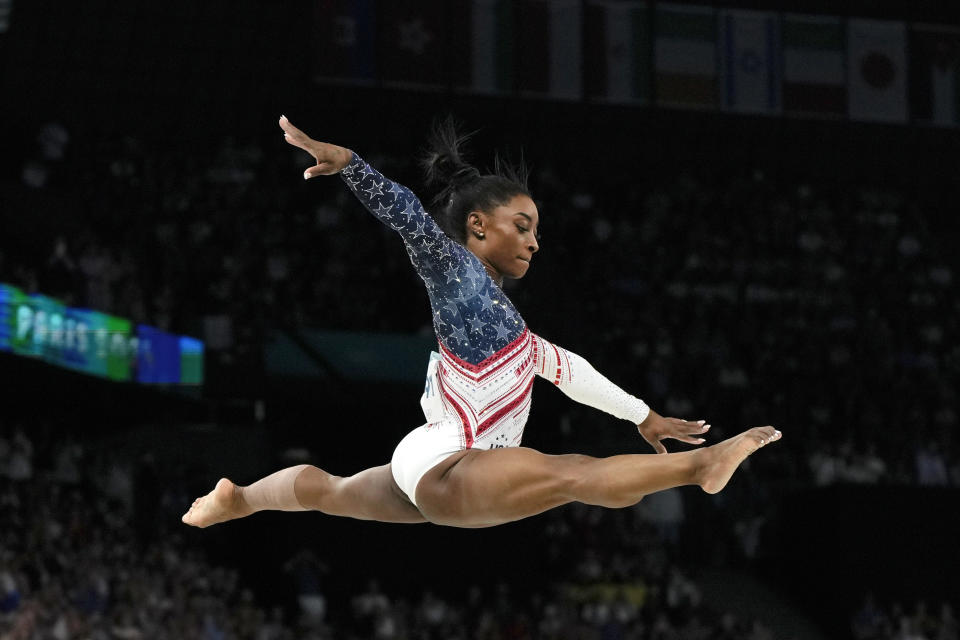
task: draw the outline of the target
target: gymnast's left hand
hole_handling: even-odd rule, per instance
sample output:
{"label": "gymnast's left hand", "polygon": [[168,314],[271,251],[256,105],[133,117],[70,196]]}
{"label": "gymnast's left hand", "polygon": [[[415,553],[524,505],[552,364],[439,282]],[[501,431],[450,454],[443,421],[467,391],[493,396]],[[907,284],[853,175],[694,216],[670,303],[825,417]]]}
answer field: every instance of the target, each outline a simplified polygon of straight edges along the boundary
{"label": "gymnast's left hand", "polygon": [[353,154],[350,150],[336,145],[314,140],[292,124],[285,116],[281,116],[279,123],[284,132],[284,139],[290,144],[304,150],[312,155],[318,163],[314,166],[309,168],[304,172],[304,180],[320,175],[332,175],[338,173],[349,164]]}
{"label": "gymnast's left hand", "polygon": [[690,421],[674,418],[664,418],[651,409],[647,417],[638,426],[638,430],[643,438],[653,447],[658,454],[666,454],[667,450],[660,440],[670,438],[696,445],[703,444],[705,439],[698,436],[707,432],[711,426],[703,420]]}

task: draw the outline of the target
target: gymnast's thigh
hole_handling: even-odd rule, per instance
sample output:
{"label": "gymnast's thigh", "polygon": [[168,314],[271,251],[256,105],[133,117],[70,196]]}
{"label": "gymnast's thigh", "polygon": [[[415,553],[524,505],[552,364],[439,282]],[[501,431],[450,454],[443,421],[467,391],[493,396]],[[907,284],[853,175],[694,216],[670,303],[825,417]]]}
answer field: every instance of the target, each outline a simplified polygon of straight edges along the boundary
{"label": "gymnast's thigh", "polygon": [[471,449],[451,455],[424,475],[417,488],[417,505],[430,522],[461,527],[487,527],[521,519],[576,500],[578,487],[588,467],[596,461],[593,457],[578,455],[548,455],[526,447],[511,447],[486,450]]}

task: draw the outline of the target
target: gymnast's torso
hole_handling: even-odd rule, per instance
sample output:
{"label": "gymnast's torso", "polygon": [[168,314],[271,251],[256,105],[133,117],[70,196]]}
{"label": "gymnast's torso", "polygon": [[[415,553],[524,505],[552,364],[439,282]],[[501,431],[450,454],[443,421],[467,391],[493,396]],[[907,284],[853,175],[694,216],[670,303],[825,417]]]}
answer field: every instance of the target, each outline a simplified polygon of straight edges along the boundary
{"label": "gymnast's torso", "polygon": [[439,345],[440,361],[437,368],[437,394],[443,406],[443,417],[425,427],[455,431],[461,449],[518,446],[530,410],[531,390],[541,341],[529,331],[521,316],[475,255],[445,234],[409,189],[386,178],[355,154],[341,174],[350,189],[373,215],[400,234],[414,267],[426,285],[432,312],[432,321]]}
{"label": "gymnast's torso", "polygon": [[355,154],[340,174],[350,189],[373,215],[400,234],[413,265],[428,290],[440,358],[432,378],[428,374],[428,385],[435,383],[438,401],[433,412],[427,411],[427,423],[409,433],[397,446],[391,463],[394,479],[416,505],[415,488],[423,474],[448,456],[458,451],[519,446],[530,410],[534,376],[546,378],[573,399],[639,425],[649,413],[647,405],[610,382],[581,357],[530,332],[519,313],[474,254],[447,236],[409,189],[386,178]]}

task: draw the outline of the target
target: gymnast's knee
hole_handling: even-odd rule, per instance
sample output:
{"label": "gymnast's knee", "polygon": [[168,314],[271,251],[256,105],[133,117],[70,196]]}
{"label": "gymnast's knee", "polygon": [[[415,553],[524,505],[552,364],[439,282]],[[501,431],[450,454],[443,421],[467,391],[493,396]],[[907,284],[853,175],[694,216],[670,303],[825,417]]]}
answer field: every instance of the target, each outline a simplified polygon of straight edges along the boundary
{"label": "gymnast's knee", "polygon": [[337,501],[336,496],[338,488],[344,479],[330,474],[315,466],[307,465],[297,477],[294,486],[294,491],[297,499],[305,508],[335,515]]}
{"label": "gymnast's knee", "polygon": [[583,455],[571,455],[566,457],[570,458],[569,470],[570,480],[570,498],[575,501],[591,505],[614,509],[629,507],[639,503],[644,496],[632,489],[626,490],[619,490],[605,477],[606,469],[601,459]]}

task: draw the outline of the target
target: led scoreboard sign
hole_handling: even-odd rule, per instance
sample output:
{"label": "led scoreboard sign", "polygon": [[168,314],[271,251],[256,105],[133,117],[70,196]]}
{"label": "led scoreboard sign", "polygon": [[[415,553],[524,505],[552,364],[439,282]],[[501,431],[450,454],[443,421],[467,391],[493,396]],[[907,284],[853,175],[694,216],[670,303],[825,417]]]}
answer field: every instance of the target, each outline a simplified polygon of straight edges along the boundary
{"label": "led scoreboard sign", "polygon": [[26,294],[15,287],[0,283],[0,350],[35,358],[69,369],[113,380],[153,384],[203,385],[203,341],[169,333],[146,325],[135,325],[128,319],[88,309],[68,307],[56,299],[39,294]]}

